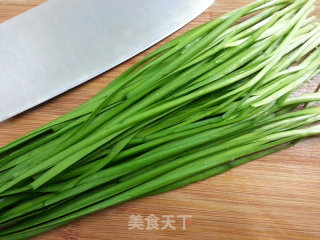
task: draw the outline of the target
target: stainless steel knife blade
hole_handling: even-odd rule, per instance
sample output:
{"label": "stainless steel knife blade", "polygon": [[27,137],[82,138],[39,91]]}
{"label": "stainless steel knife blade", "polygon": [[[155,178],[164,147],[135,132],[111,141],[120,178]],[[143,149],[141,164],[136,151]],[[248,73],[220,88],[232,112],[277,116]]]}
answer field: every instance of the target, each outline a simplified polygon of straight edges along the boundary
{"label": "stainless steel knife blade", "polygon": [[18,16],[0,24],[0,121],[5,120],[68,90],[104,72],[139,53],[177,30],[195,18],[210,6],[215,0],[50,0]]}

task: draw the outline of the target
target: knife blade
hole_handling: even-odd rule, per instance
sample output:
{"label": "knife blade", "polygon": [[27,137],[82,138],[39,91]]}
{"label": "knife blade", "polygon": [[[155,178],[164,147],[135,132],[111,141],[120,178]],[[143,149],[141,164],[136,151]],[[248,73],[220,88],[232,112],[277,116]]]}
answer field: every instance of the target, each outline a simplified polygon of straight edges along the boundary
{"label": "knife blade", "polygon": [[0,122],[52,98],[112,68],[142,51],[174,32],[198,16],[212,4],[215,0],[86,0],[50,0],[20,15],[0,24]]}

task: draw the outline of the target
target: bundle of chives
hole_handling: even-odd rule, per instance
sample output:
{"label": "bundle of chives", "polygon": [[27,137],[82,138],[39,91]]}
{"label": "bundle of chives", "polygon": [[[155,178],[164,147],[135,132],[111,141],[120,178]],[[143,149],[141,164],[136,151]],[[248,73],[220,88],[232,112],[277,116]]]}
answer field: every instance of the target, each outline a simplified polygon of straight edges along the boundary
{"label": "bundle of chives", "polygon": [[[314,9],[314,0],[259,0],[194,29],[166,44],[121,75],[91,100],[67,114],[0,149],[0,227],[0,239],[24,239],[54,228],[89,213],[142,196],[164,192],[213,176],[257,158],[290,147],[299,139],[319,134],[320,126],[304,127],[320,120],[320,107],[312,107],[319,98],[319,94],[315,93],[293,98],[288,96],[318,73],[320,64],[320,49],[316,49],[320,42],[320,27],[313,17],[307,17]],[[300,103],[308,103],[306,109],[290,112]],[[239,24],[235,24],[240,18],[253,13],[257,14]]]}

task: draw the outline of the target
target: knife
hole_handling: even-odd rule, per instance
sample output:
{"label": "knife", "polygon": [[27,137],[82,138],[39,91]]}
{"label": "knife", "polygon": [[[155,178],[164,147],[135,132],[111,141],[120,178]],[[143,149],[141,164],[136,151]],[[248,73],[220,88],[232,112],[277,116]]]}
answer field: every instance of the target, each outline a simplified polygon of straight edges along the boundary
{"label": "knife", "polygon": [[0,24],[0,122],[33,107],[58,95],[112,68],[142,51],[174,32],[198,16],[212,4],[215,0],[50,0],[20,15]]}

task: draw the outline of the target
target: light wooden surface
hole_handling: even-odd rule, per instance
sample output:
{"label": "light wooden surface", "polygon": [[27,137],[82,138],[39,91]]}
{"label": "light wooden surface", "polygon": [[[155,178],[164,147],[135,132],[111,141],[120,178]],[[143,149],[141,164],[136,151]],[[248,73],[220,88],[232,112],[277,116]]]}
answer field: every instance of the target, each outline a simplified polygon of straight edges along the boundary
{"label": "light wooden surface", "polygon": [[[134,201],[93,214],[73,223],[37,237],[36,240],[68,240],[141,239],[267,239],[302,239],[320,239],[320,137],[307,140],[290,149],[255,161],[216,177],[167,193]],[[69,92],[12,119],[0,124],[0,146],[4,145],[37,127],[62,115],[92,97],[109,82],[148,53],[154,49],[154,47],[147,51],[93,80]],[[128,222],[130,214],[147,216],[153,214],[161,218],[162,215],[192,215],[192,220],[187,222],[186,230],[182,230],[181,220],[176,219],[176,230],[128,230]],[[251,1],[217,0],[216,4],[191,23],[164,41],[171,39],[194,27]],[[0,0],[0,22],[15,16],[45,1],[43,0]],[[313,89],[320,80],[308,85],[308,90]],[[318,8],[315,14],[319,16],[320,0],[318,0]]]}

